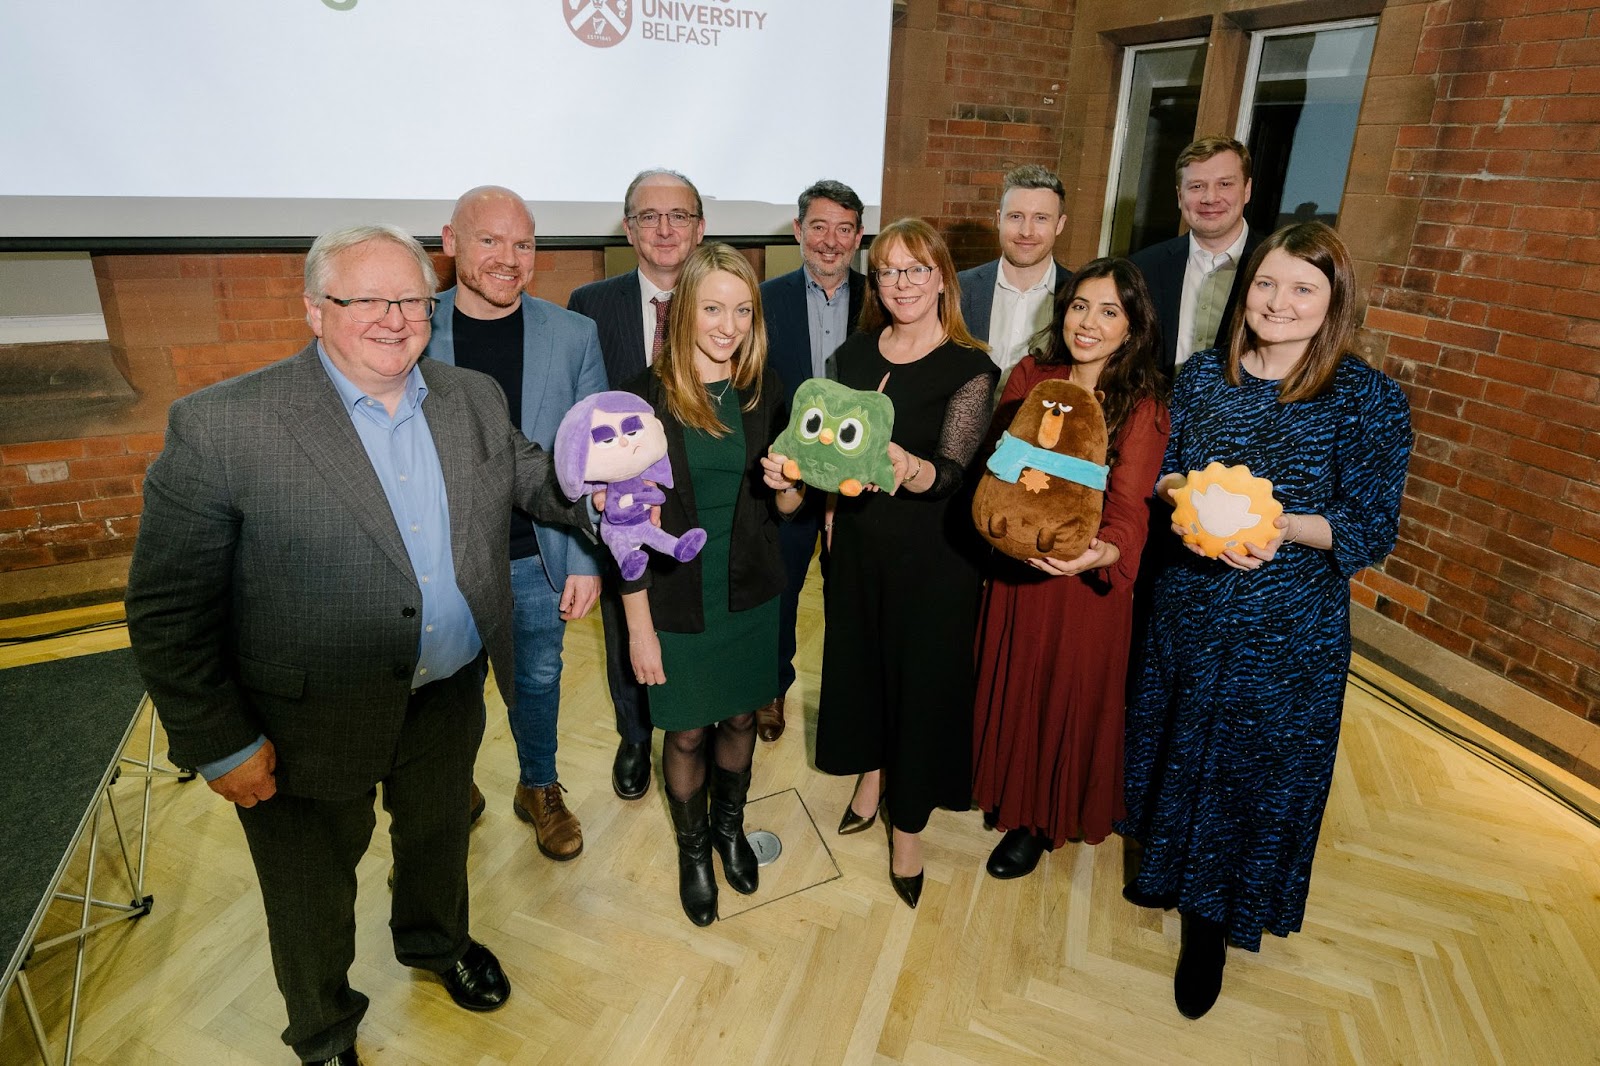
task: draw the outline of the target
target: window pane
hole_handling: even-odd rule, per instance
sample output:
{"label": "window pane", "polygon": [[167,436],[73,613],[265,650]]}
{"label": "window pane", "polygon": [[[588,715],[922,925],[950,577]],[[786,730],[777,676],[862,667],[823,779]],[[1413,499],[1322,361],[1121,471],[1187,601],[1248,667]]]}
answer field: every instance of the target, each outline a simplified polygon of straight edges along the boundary
{"label": "window pane", "polygon": [[1124,108],[1125,133],[1115,179],[1115,196],[1108,254],[1123,255],[1178,234],[1179,222],[1175,190],[1174,165],[1179,152],[1193,139],[1207,44],[1201,41],[1166,47],[1130,49],[1124,59],[1132,67]]}
{"label": "window pane", "polygon": [[1346,180],[1357,120],[1376,29],[1371,22],[1262,37],[1247,141],[1253,164],[1253,191],[1246,218],[1257,232],[1269,232],[1289,222],[1316,219],[1335,225]]}

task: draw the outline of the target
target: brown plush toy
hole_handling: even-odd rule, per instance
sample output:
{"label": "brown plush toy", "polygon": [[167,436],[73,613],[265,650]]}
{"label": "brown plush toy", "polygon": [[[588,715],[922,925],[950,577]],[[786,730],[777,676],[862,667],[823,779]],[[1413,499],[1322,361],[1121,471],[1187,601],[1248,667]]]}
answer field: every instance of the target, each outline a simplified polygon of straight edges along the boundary
{"label": "brown plush toy", "polygon": [[1064,379],[1043,380],[1030,391],[990,459],[975,491],[971,514],[979,532],[992,546],[1019,560],[1048,557],[1066,561],[1082,555],[1098,532],[1107,473],[1107,432],[1101,405],[1092,393]]}

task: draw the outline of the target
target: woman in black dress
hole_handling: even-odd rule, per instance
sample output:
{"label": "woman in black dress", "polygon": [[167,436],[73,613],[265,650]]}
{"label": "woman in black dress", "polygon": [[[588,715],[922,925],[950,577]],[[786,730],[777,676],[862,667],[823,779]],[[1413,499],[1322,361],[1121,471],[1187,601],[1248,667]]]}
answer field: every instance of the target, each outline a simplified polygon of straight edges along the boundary
{"label": "woman in black dress", "polygon": [[924,881],[920,834],[935,806],[965,811],[970,806],[974,630],[981,579],[957,545],[970,524],[963,508],[950,506],[987,426],[996,372],[981,343],[972,337],[960,316],[958,284],[948,250],[935,229],[919,219],[902,219],[884,227],[868,251],[871,297],[864,304],[859,330],[836,353],[839,381],[856,389],[884,391],[894,403],[895,417],[890,452],[897,484],[838,501],[826,527],[831,556],[817,742],[817,766],[828,773],[861,775],[838,832],[859,832],[872,824],[882,803],[891,827],[891,882],[904,903],[915,908]]}

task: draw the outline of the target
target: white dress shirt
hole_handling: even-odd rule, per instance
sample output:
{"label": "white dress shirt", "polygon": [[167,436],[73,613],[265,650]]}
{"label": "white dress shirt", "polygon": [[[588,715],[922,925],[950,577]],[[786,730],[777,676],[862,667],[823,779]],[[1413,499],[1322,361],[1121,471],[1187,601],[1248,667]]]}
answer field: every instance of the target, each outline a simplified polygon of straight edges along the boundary
{"label": "white dress shirt", "polygon": [[[1196,321],[1201,290],[1208,277],[1219,270],[1229,270],[1230,277],[1218,278],[1209,295],[1220,304],[1215,310],[1219,315],[1232,286],[1232,274],[1240,268],[1239,258],[1249,233],[1246,223],[1235,241],[1222,251],[1213,254],[1200,247],[1191,231],[1189,238],[1189,251],[1181,294],[1174,370],[1182,365],[1196,350]],[[1207,337],[1203,347],[1210,347],[1213,339]],[[1225,324],[1218,322],[1218,328]],[[1220,338],[1222,344],[1227,338]]]}
{"label": "white dress shirt", "polygon": [[657,296],[672,297],[672,291],[659,289],[642,271],[638,271],[641,296],[641,309],[643,329],[645,366],[651,366],[653,359],[653,343],[656,330],[656,308],[652,301]]}
{"label": "white dress shirt", "polygon": [[1049,262],[1041,279],[1027,290],[1020,290],[1008,277],[1008,265],[1002,257],[997,271],[991,312],[989,333],[990,357],[1003,374],[1008,371],[1027,354],[1029,340],[1049,325],[1053,308],[1052,300],[1056,283],[1056,269],[1053,261]]}

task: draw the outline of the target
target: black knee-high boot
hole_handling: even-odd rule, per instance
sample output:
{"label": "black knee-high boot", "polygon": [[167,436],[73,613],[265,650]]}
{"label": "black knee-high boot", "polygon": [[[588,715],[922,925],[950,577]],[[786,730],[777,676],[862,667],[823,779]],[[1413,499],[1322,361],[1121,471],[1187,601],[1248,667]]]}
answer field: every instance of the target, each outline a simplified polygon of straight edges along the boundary
{"label": "black knee-high boot", "polygon": [[741,894],[748,895],[757,890],[759,877],[757,859],[744,832],[743,821],[748,791],[752,776],[749,770],[737,773],[714,766],[711,771],[712,794],[710,814],[713,844],[721,858],[725,875],[729,885]]}
{"label": "black knee-high boot", "polygon": [[707,926],[715,920],[717,890],[711,859],[711,834],[708,820],[707,789],[703,784],[687,801],[678,801],[668,794],[669,809],[678,847],[680,901],[687,916],[697,926]]}

